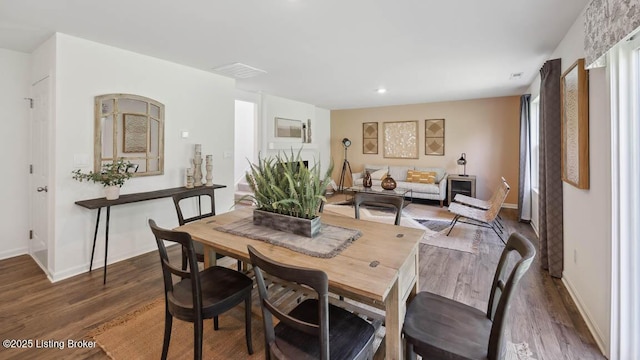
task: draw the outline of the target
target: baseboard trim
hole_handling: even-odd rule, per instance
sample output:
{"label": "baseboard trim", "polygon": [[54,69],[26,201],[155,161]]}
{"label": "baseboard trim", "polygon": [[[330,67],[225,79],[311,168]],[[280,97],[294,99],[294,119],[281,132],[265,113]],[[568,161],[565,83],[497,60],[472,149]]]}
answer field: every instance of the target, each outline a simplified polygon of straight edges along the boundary
{"label": "baseboard trim", "polygon": [[11,258],[16,256],[28,254],[28,247],[24,247],[22,248],[18,248],[0,252],[0,260]]}
{"label": "baseboard trim", "polygon": [[606,350],[605,342],[601,332],[595,323],[591,319],[591,317],[588,311],[583,305],[581,298],[569,281],[564,275],[561,280],[575,304],[577,308],[585,322],[596,343],[602,354],[608,358],[609,354]]}
{"label": "baseboard trim", "polygon": [[[88,272],[90,263],[85,264],[76,266],[54,274],[50,278],[51,282],[56,282],[75,276]],[[151,246],[146,249],[142,249],[134,253],[124,254],[120,254],[117,257],[113,258],[109,255],[108,264],[113,264],[125,260],[154,251],[157,251],[157,247]],[[99,271],[101,276],[103,271],[104,265],[104,259],[95,259],[92,268],[92,272]]]}

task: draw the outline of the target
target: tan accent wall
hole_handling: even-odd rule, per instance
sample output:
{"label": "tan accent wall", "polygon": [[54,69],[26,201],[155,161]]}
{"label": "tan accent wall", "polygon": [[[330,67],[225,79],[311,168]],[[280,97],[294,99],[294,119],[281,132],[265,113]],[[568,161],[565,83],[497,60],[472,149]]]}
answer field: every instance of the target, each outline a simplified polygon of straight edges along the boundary
{"label": "tan accent wall", "polygon": [[[517,205],[519,162],[519,96],[504,97],[445,102],[331,111],[331,155],[335,165],[334,178],[338,183],[344,159],[344,149],[340,141],[347,136],[353,143],[348,149],[348,160],[354,173],[363,170],[364,164],[381,164],[443,167],[451,174],[458,174],[457,160],[464,151],[467,158],[467,174],[477,175],[477,197],[488,200],[503,175],[511,187],[506,203]],[[418,119],[419,159],[388,159],[383,157],[383,122],[401,121]],[[425,156],[425,119],[445,119],[445,156]],[[363,154],[362,127],[363,122],[378,122],[378,155]]]}

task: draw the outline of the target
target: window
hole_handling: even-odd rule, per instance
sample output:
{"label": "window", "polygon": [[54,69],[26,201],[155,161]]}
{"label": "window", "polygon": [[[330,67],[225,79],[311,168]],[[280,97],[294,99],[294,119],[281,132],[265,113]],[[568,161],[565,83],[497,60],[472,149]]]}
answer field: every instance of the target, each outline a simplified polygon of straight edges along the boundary
{"label": "window", "polygon": [[538,97],[531,101],[530,110],[530,136],[531,144],[530,142],[531,164],[531,189],[537,192],[539,187],[539,106],[540,102]]}

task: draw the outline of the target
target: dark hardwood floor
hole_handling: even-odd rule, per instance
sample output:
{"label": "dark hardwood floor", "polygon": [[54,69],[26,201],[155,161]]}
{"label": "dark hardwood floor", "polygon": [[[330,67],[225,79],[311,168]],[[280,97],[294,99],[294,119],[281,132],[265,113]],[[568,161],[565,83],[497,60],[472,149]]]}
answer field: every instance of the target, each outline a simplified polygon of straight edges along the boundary
{"label": "dark hardwood floor", "polygon": [[[134,310],[163,295],[163,288],[159,260],[156,251],[110,265],[107,285],[102,285],[102,269],[51,284],[33,260],[26,255],[0,261],[0,339],[49,340],[62,341],[86,339],[89,331],[102,324]],[[550,277],[540,269],[540,263],[536,260],[521,282],[511,309],[511,329],[507,335],[513,343],[528,343],[534,359],[604,359],[561,282]],[[420,261],[420,289],[435,292],[482,309],[487,306],[489,287],[503,245],[493,233],[485,232],[477,255],[435,247],[421,246]],[[68,349],[1,349],[0,359],[103,359],[108,358],[101,349]],[[519,231],[535,241],[535,235],[528,224],[515,222],[515,211],[503,210],[502,214],[508,231]],[[179,256],[179,249],[172,247],[170,256]]]}

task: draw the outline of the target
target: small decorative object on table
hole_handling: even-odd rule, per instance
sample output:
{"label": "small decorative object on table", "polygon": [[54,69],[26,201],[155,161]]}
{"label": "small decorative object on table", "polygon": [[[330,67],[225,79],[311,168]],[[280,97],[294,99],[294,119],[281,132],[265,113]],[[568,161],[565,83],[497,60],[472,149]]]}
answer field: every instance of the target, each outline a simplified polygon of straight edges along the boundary
{"label": "small decorative object on table", "polygon": [[[330,176],[333,169],[332,164],[322,177],[319,162],[309,168],[304,164],[298,151],[297,155],[293,154],[264,159],[260,158],[257,164],[250,164],[251,170],[246,175],[247,182],[255,194],[242,197],[238,202],[251,198],[256,206],[253,218],[253,224],[267,226],[275,229],[309,237],[315,236],[320,230],[320,219],[318,212],[321,203],[326,200],[324,193],[331,180]],[[282,217],[287,217],[286,222]],[[281,224],[287,224],[284,228]]]}
{"label": "small decorative object on table", "polygon": [[372,180],[371,175],[369,171],[365,171],[365,174],[363,180],[363,187],[367,188],[371,188],[372,186]]}
{"label": "small decorative object on table", "polygon": [[382,180],[381,187],[386,190],[391,190],[395,189],[397,185],[395,180],[389,175],[387,173],[387,176]]}
{"label": "small decorative object on table", "polygon": [[90,171],[89,173],[83,173],[78,169],[72,172],[73,174],[73,179],[80,181],[91,181],[95,183],[101,183],[105,188],[105,195],[107,200],[114,200],[119,198],[119,190],[126,180],[132,177],[133,173],[128,170],[132,168],[136,168],[134,164],[121,158],[116,161],[116,162],[104,164],[101,172],[98,173]]}
{"label": "small decorative object on table", "polygon": [[212,155],[206,155],[206,172],[207,170],[206,177],[206,186],[213,186],[212,175],[212,171],[213,167],[212,162]]}
{"label": "small decorative object on table", "polygon": [[194,187],[194,169],[192,168],[187,168],[186,171],[186,188],[190,188],[189,189]]}
{"label": "small decorative object on table", "polygon": [[202,161],[201,148],[201,144],[196,144],[195,147],[195,154],[193,159],[192,160],[194,168],[194,185],[197,186],[201,186],[203,185],[202,180],[202,167],[201,169]]}

